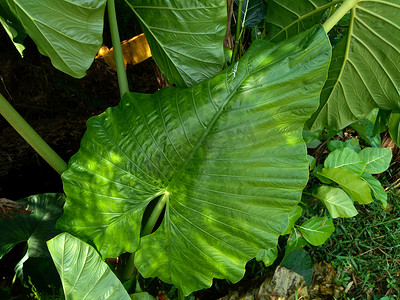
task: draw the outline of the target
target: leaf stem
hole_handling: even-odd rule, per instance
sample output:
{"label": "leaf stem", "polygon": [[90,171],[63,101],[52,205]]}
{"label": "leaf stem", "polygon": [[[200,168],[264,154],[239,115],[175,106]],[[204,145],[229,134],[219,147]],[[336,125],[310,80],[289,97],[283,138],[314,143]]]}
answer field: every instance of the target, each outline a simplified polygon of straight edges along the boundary
{"label": "leaf stem", "polygon": [[238,16],[237,21],[236,28],[235,43],[231,61],[232,64],[235,60],[237,53],[240,40],[241,26],[241,19],[243,3],[244,0],[239,0]]}
{"label": "leaf stem", "polygon": [[33,148],[54,170],[61,174],[67,169],[67,164],[37,133],[22,117],[0,93],[0,113],[12,126]]}
{"label": "leaf stem", "polygon": [[129,89],[128,81],[124,63],[123,56],[119,34],[116,15],[115,4],[114,0],[107,0],[107,6],[109,21],[111,36],[113,47],[114,59],[116,64],[117,74],[120,94],[121,98]]}
{"label": "leaf stem", "polygon": [[[150,234],[154,228],[156,224],[156,223],[160,216],[169,198],[169,192],[168,194],[167,190],[157,203],[152,212],[149,218],[142,229],[141,236],[144,236]],[[122,272],[121,279],[123,282],[129,280],[133,275],[135,271],[135,267],[134,262],[135,255],[133,252],[129,257],[128,261],[125,267]]]}
{"label": "leaf stem", "polygon": [[323,27],[326,33],[328,33],[343,17],[346,13],[356,5],[359,1],[360,0],[344,0],[344,1],[341,5],[332,15],[332,16],[327,19],[323,25]]}

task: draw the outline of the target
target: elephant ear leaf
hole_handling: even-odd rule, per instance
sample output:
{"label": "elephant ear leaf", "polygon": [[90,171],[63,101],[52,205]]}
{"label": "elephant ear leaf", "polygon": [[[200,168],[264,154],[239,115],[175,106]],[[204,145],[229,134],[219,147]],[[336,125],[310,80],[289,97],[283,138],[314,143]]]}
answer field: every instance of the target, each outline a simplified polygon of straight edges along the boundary
{"label": "elephant ear leaf", "polygon": [[213,76],[220,71],[224,62],[223,43],[227,27],[226,6],[226,0],[160,0],[156,1],[138,0],[125,0],[138,18],[148,41],[154,59],[169,82],[181,87],[188,87]]}
{"label": "elephant ear leaf", "polygon": [[398,62],[400,61],[400,4],[398,0],[372,1],[361,0],[351,9],[348,29],[344,39],[334,47],[333,56],[328,78],[322,93],[319,109],[315,112],[308,125],[314,129],[325,127],[333,129],[340,129],[366,116],[375,108],[386,110],[400,109],[400,70]]}
{"label": "elephant ear leaf", "polygon": [[[104,12],[106,0],[91,1],[81,0],[4,0],[4,3],[0,4],[0,14],[8,12],[8,16],[12,15],[12,18],[19,27],[23,27],[24,31],[30,36],[37,46],[40,52],[50,58],[53,65],[58,69],[74,77],[79,78],[85,76],[87,70],[93,62],[94,58],[102,43],[103,24]],[[22,40],[18,38],[17,42],[22,44]],[[21,52],[20,47],[17,43],[17,49]],[[0,15],[0,20],[5,17]],[[20,29],[18,32],[24,33]],[[16,37],[24,35],[18,34]],[[14,43],[17,41],[13,39]]]}
{"label": "elephant ear leaf", "polygon": [[[211,286],[213,278],[225,278],[235,283],[244,275],[246,262],[255,257],[261,249],[269,250],[276,246],[279,235],[287,228],[289,215],[300,199],[302,190],[308,179],[308,164],[305,145],[302,136],[303,125],[318,105],[318,97],[326,77],[331,54],[329,41],[322,27],[318,26],[289,40],[276,44],[263,41],[254,42],[242,59],[213,78],[187,89],[165,88],[152,95],[126,93],[119,105],[88,121],[88,129],[83,138],[80,151],[70,160],[69,168],[62,176],[67,199],[64,215],[57,224],[62,228],[95,245],[104,257],[115,257],[124,252],[136,252],[135,263],[140,273],[146,277],[157,277],[182,289],[185,294]],[[165,203],[165,212],[160,226],[154,233],[140,238],[142,217],[149,202],[160,196]]]}
{"label": "elephant ear leaf", "polygon": [[131,299],[124,287],[118,278],[101,258],[94,248],[67,233],[62,233],[48,241],[47,245],[57,269],[60,275],[64,291],[65,299],[102,299],[129,300]]}
{"label": "elephant ear leaf", "polygon": [[61,232],[56,229],[56,220],[61,216],[64,199],[60,194],[42,194],[28,197],[19,201],[26,204],[31,214],[15,214],[15,218],[9,219],[0,218],[0,259],[6,254],[16,245],[23,242],[27,242],[27,249],[25,255],[16,266],[16,273],[23,283],[28,283],[28,275],[32,278],[34,285],[39,288],[44,287],[49,284],[54,285],[59,284],[59,280],[55,269],[46,246],[46,241]]}

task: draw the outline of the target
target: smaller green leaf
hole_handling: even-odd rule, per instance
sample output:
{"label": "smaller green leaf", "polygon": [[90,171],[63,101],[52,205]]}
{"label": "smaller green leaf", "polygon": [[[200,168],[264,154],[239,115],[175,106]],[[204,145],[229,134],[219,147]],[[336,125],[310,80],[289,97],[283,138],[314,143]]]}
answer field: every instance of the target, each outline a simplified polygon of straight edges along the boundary
{"label": "smaller green leaf", "polygon": [[294,207],[289,216],[289,223],[287,229],[281,234],[284,235],[289,234],[292,229],[293,228],[296,221],[301,217],[303,210],[301,207],[297,205],[297,206]]}
{"label": "smaller green leaf", "polygon": [[373,109],[369,115],[355,123],[351,124],[351,127],[354,128],[361,138],[371,146],[373,147],[377,147],[379,148],[381,144],[381,138],[379,134],[375,133],[374,132],[375,123],[377,118],[378,110],[379,109]]}
{"label": "smaller green leaf", "polygon": [[352,217],[358,214],[358,213],[350,197],[341,189],[323,185],[318,190],[316,197],[320,199],[324,204],[327,208],[332,218],[343,217]]}
{"label": "smaller green leaf", "polygon": [[62,233],[47,242],[48,248],[58,271],[60,275],[63,286],[66,299],[113,299],[117,300],[122,299],[131,299],[124,287],[117,277],[108,266],[101,258],[94,248],[71,235],[67,233]]}
{"label": "smaller green leaf", "polygon": [[308,160],[310,168],[310,170],[313,170],[316,165],[316,160],[313,156],[309,155],[307,155]]}
{"label": "smaller green leaf", "polygon": [[355,174],[360,175],[362,174],[366,166],[366,164],[354,150],[349,148],[341,148],[335,150],[329,154],[324,163],[324,167],[331,169],[340,167],[348,170]]}
{"label": "smaller green leaf", "polygon": [[400,113],[396,112],[392,112],[390,115],[388,123],[389,132],[391,137],[396,144],[396,145],[400,146]]}
{"label": "smaller green leaf", "polygon": [[387,206],[387,194],[379,181],[375,177],[370,174],[365,172],[361,176],[361,177],[368,185],[372,191],[375,198],[381,202],[384,208],[388,207]]}
{"label": "smaller green leaf", "polygon": [[305,250],[301,249],[297,249],[289,253],[286,253],[280,265],[299,274],[303,276],[308,286],[310,286],[312,278],[313,270],[313,266],[311,258],[309,254]]}
{"label": "smaller green leaf", "polygon": [[[267,6],[264,0],[244,0],[242,6],[242,18],[244,18],[244,26],[247,27],[253,27],[257,25],[262,21],[264,20],[267,12]],[[239,0],[235,0],[236,4],[238,4]]]}
{"label": "smaller green leaf", "polygon": [[326,217],[312,217],[301,225],[299,229],[306,241],[315,246],[322,245],[331,235],[335,230],[332,220]]}
{"label": "smaller green leaf", "polygon": [[319,174],[337,183],[349,194],[353,201],[357,201],[361,204],[367,204],[373,202],[368,184],[364,181],[358,175],[354,174],[347,170],[343,168],[332,168],[334,169],[323,168]]}
{"label": "smaller green leaf", "polygon": [[265,249],[260,250],[256,257],[256,260],[259,261],[263,261],[263,262],[266,268],[267,267],[273,264],[273,263],[276,259],[278,255],[278,251],[277,247],[272,248],[267,250]]}
{"label": "smaller green leaf", "polygon": [[297,228],[293,228],[290,234],[285,247],[285,253],[287,254],[296,249],[300,249],[304,248],[307,244],[307,242],[304,238],[303,236]]}
{"label": "smaller green leaf", "polygon": [[391,161],[392,157],[392,151],[386,148],[373,148],[369,147],[363,149],[359,154],[362,159],[366,162],[365,172],[372,174],[376,174],[381,173],[387,170]]}
{"label": "smaller green leaf", "polygon": [[0,6],[0,22],[3,26],[6,32],[9,36],[21,56],[23,56],[23,52],[25,48],[23,42],[26,37],[26,33],[21,23],[13,14],[7,2],[8,1],[1,1]]}
{"label": "smaller green leaf", "polygon": [[336,149],[347,148],[353,149],[357,153],[361,151],[361,148],[359,144],[359,140],[355,138],[351,138],[353,139],[349,139],[344,142],[339,140],[332,140],[328,141],[328,149],[331,151],[335,151]]}

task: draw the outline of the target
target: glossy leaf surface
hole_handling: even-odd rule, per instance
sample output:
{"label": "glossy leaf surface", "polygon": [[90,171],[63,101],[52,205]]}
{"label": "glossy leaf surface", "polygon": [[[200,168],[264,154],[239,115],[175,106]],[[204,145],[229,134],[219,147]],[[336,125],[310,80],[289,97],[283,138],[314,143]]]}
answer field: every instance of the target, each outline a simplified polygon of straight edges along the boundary
{"label": "glossy leaf surface", "polygon": [[343,168],[348,170],[355,174],[361,175],[366,167],[366,162],[361,158],[359,154],[352,149],[347,147],[343,148],[337,149],[330,153],[324,162],[324,166],[331,169],[334,168]]}
{"label": "glossy leaf surface", "polygon": [[[42,278],[40,284],[48,284],[53,282],[53,280],[57,281],[57,278],[50,277],[56,275],[56,272],[52,273],[54,268],[51,261],[49,253],[46,246],[46,241],[61,232],[56,229],[56,221],[61,216],[64,200],[60,194],[44,194],[29,197],[21,200],[26,203],[32,214],[17,214],[17,217],[13,219],[6,219],[0,218],[0,258],[9,252],[16,245],[23,242],[27,242],[27,250],[24,256],[16,267],[16,272],[19,278],[26,283],[28,279],[28,275],[32,277],[33,282],[36,284],[35,279]],[[32,261],[41,263],[36,265],[33,263],[27,268],[26,266]],[[42,267],[47,265],[48,269]],[[31,275],[35,273],[36,276]]]}
{"label": "glossy leaf surface", "polygon": [[225,0],[184,0],[156,0],[152,1],[142,0],[125,0],[141,22],[143,30],[150,46],[153,57],[159,67],[169,82],[181,87],[192,86],[199,82],[212,77],[220,71],[224,62],[223,43],[227,27],[227,12]]}
{"label": "glossy leaf surface", "polygon": [[343,40],[336,45],[333,51],[333,56],[328,79],[321,95],[320,107],[313,116],[312,121],[314,129],[325,127],[339,129],[344,127],[366,116],[375,108],[387,110],[399,109],[400,105],[400,67],[398,63],[400,59],[400,4],[398,0],[360,0],[351,11],[348,33]]}
{"label": "glossy leaf surface", "polygon": [[345,217],[352,217],[358,214],[358,213],[354,205],[352,200],[342,189],[329,186],[323,185],[318,190],[316,197],[320,199],[328,209],[329,213],[332,218]]}
{"label": "glossy leaf surface", "polygon": [[304,30],[312,27],[320,22],[322,16],[328,8],[342,1],[322,0],[266,0],[268,7],[266,22],[267,40],[274,42],[281,41],[296,35]]}
{"label": "glossy leaf surface", "polygon": [[359,202],[361,204],[367,204],[373,202],[368,184],[364,181],[357,175],[343,168],[332,168],[334,169],[323,168],[319,174],[329,179],[334,181],[340,185],[351,197],[353,201]]}
{"label": "glossy leaf surface", "polygon": [[376,174],[381,173],[387,170],[391,161],[392,157],[392,150],[385,148],[373,148],[367,147],[360,151],[359,155],[366,163],[365,172],[372,174]]}
{"label": "glossy leaf surface", "polygon": [[102,43],[103,24],[104,12],[106,0],[91,1],[85,0],[4,0],[9,7],[12,14],[22,25],[27,34],[32,38],[41,53],[49,57],[56,68],[74,77],[81,78],[85,75]]}
{"label": "glossy leaf surface", "polygon": [[62,233],[48,241],[47,245],[62,281],[64,291],[65,299],[102,299],[129,300],[131,299],[120,281],[107,265],[101,258],[94,248],[75,237],[67,233]]}
{"label": "glossy leaf surface", "polygon": [[273,45],[265,41],[255,42],[242,59],[214,78],[188,89],[165,88],[153,95],[127,93],[117,107],[108,109],[105,113],[88,121],[88,130],[83,139],[80,151],[70,161],[69,168],[63,175],[64,189],[68,197],[64,214],[59,223],[62,228],[87,241],[93,242],[104,257],[115,257],[124,252],[135,252],[139,245],[140,227],[144,210],[150,201],[161,195],[166,202],[164,218],[156,232],[142,238],[134,260],[138,269],[145,277],[158,277],[183,289],[185,294],[211,285],[213,278],[226,278],[236,283],[243,275],[245,263],[261,250],[275,247],[279,236],[287,227],[289,214],[299,200],[308,178],[308,165],[305,145],[302,139],[303,123],[316,107],[318,95],[325,78],[330,56],[330,46],[324,31],[318,27],[283,43]]}
{"label": "glossy leaf surface", "polygon": [[331,235],[335,230],[332,220],[326,217],[313,217],[303,223],[299,228],[300,231],[305,239],[311,244],[315,246],[322,245]]}

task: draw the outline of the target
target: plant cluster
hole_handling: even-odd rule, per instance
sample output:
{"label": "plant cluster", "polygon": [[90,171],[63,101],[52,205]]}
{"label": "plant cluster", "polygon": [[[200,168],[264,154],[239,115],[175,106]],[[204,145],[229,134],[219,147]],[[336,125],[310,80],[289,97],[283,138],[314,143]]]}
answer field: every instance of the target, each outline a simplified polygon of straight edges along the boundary
{"label": "plant cluster", "polygon": [[[14,220],[1,220],[0,257],[22,241],[27,241],[26,254],[16,268],[17,276],[26,283],[54,286],[54,277],[60,279],[66,299],[144,299],[153,297],[141,290],[137,277],[155,277],[176,287],[180,298],[210,286],[215,278],[237,282],[244,276],[246,263],[254,257],[268,265],[277,258],[278,237],[290,233],[282,266],[291,267],[294,257],[308,257],[301,248],[308,244],[322,245],[334,231],[332,218],[356,216],[357,212],[353,203],[367,204],[377,199],[386,207],[386,193],[373,174],[383,173],[388,167],[392,156],[390,150],[373,147],[361,148],[353,143],[327,142],[331,152],[321,166],[308,156],[305,141],[325,130],[335,132],[353,123],[372,145],[378,134],[388,128],[393,140],[399,144],[400,74],[397,64],[400,57],[400,5],[397,0],[307,0],[295,1],[269,0],[237,1],[235,45],[232,50],[223,48],[227,27],[227,2],[223,0],[163,0],[157,1],[125,0],[141,25],[150,46],[154,60],[172,86],[164,88],[152,95],[129,92],[118,33],[114,0],[7,0],[0,3],[0,20],[18,50],[23,53],[23,39],[29,34],[42,54],[49,57],[55,67],[74,77],[83,77],[102,43],[104,12],[107,7],[121,96],[120,103],[88,121],[79,152],[66,164],[0,95],[0,112],[13,126],[62,177],[65,196],[53,194],[32,196],[25,199],[33,213],[29,215],[18,215]],[[314,216],[295,226],[302,213],[299,203],[309,178],[309,169],[322,182],[313,193],[328,208],[325,216]],[[117,268],[110,267],[107,259],[120,257],[123,253],[132,253],[127,260],[120,259]],[[312,267],[309,259],[307,271],[297,270],[310,282]],[[374,109],[378,110],[375,118],[366,118]],[[249,48],[244,50],[248,35],[251,40]],[[49,269],[57,270],[59,277],[50,274]]]}

